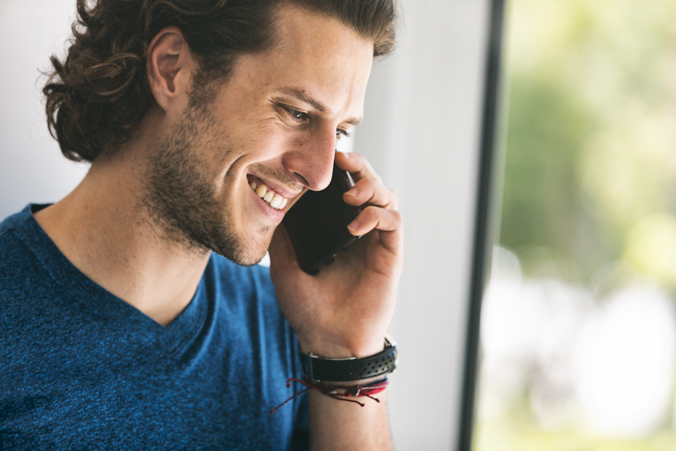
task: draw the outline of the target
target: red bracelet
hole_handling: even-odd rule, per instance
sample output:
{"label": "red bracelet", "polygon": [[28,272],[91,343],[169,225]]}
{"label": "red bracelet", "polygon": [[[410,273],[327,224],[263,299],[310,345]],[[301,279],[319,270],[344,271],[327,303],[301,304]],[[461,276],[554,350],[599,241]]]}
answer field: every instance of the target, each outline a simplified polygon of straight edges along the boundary
{"label": "red bracelet", "polygon": [[379,403],[379,399],[372,396],[381,392],[387,388],[388,382],[387,377],[368,384],[349,386],[338,386],[315,384],[311,383],[306,380],[302,380],[294,378],[289,378],[286,384],[289,389],[292,381],[297,382],[307,387],[301,391],[294,394],[282,403],[271,410],[269,414],[272,414],[284,405],[296,397],[312,389],[316,390],[327,396],[340,401],[344,401],[358,404],[363,408],[365,404],[353,399],[346,399],[354,397],[367,397]]}

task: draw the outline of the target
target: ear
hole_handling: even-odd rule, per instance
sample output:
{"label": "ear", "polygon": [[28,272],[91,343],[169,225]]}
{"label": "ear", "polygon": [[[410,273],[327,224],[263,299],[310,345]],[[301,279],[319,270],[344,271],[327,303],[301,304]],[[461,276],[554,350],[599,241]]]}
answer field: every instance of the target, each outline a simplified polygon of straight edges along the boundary
{"label": "ear", "polygon": [[150,88],[157,103],[166,113],[176,109],[183,111],[188,104],[189,98],[188,94],[192,84],[192,76],[196,63],[191,54],[184,36],[178,27],[171,26],[165,28],[158,32],[149,44],[147,62],[147,69]]}

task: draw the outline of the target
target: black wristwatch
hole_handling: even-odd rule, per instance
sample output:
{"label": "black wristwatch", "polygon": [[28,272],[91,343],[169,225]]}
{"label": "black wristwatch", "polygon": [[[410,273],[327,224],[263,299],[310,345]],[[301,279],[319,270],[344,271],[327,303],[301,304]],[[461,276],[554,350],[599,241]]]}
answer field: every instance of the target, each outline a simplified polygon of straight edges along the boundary
{"label": "black wristwatch", "polygon": [[398,354],[397,346],[393,339],[385,337],[385,350],[377,354],[363,358],[352,357],[343,359],[333,359],[325,358],[310,353],[301,355],[301,359],[304,375],[311,383],[320,383],[325,381],[336,382],[347,382],[387,375],[396,369]]}

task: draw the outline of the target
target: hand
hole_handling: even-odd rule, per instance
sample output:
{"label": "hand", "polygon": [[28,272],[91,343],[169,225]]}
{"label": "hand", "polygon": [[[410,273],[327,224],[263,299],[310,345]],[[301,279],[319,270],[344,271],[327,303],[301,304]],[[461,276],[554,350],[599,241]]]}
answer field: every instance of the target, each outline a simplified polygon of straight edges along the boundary
{"label": "hand", "polygon": [[317,276],[308,275],[299,268],[294,251],[283,226],[277,227],[270,246],[271,274],[281,310],[299,338],[302,351],[333,358],[356,356],[363,357],[382,351],[386,332],[394,310],[397,286],[402,267],[403,233],[402,219],[398,211],[396,194],[385,186],[369,164],[361,155],[336,152],[336,164],[342,169],[350,172],[356,185],[343,196],[345,202],[354,206],[360,206],[364,209],[348,228],[354,236],[366,235],[351,245],[350,251],[337,254],[334,264],[323,267]]}

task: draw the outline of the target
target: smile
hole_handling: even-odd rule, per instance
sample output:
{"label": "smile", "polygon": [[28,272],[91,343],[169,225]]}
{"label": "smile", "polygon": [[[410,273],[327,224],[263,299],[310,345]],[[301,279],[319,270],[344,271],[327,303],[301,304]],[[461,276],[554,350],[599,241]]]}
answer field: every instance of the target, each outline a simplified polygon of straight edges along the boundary
{"label": "smile", "polygon": [[282,196],[271,189],[264,184],[256,181],[251,181],[250,186],[255,193],[263,200],[275,210],[282,210],[287,205],[288,199]]}

